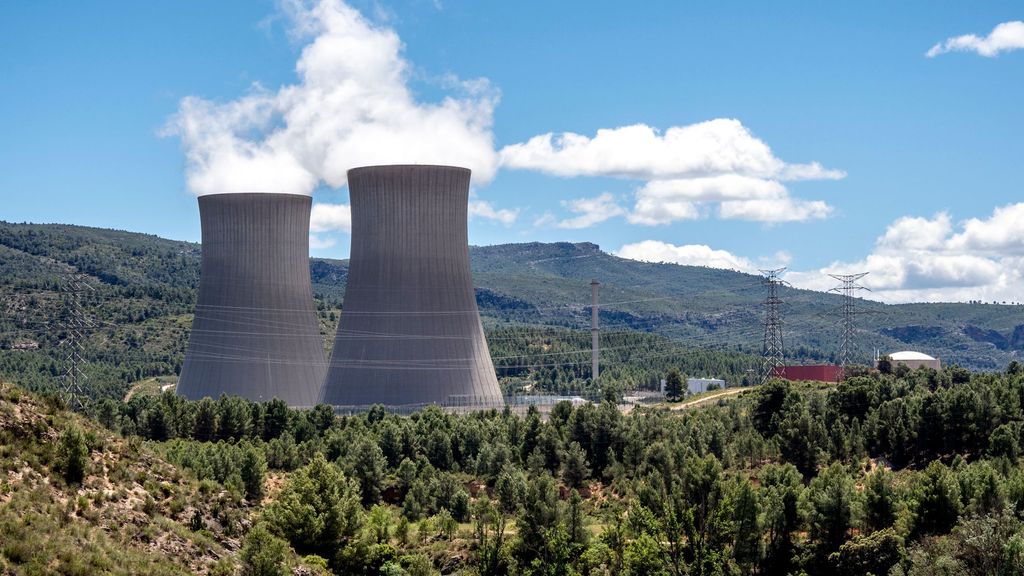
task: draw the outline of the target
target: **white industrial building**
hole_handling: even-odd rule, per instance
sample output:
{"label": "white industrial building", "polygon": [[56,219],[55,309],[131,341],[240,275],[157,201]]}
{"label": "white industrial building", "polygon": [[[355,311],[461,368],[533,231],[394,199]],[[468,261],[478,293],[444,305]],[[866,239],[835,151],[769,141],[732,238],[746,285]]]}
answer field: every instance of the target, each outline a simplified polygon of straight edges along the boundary
{"label": "white industrial building", "polygon": [[895,367],[901,364],[912,370],[915,370],[921,367],[927,367],[937,370],[941,370],[941,363],[939,359],[933,357],[923,353],[914,351],[900,351],[888,355],[893,367]]}
{"label": "white industrial building", "polygon": [[708,391],[710,389],[723,389],[726,385],[724,380],[711,378],[687,378],[687,389],[689,394],[695,394]]}

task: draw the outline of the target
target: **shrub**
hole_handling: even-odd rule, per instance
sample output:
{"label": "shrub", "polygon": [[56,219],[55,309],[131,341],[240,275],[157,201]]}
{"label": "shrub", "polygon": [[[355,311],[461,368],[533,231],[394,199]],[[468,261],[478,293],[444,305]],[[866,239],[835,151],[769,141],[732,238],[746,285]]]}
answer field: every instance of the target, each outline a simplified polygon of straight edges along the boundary
{"label": "shrub", "polygon": [[79,428],[72,424],[67,427],[61,435],[58,443],[57,466],[64,480],[69,484],[80,483],[84,477],[88,460],[89,450],[84,436]]}
{"label": "shrub", "polygon": [[325,557],[331,557],[335,551],[358,533],[361,525],[360,490],[355,482],[346,478],[339,468],[325,459],[322,454],[317,454],[308,465],[296,471],[273,504],[266,509],[265,515],[275,532],[285,537],[297,551],[303,554],[315,553]]}
{"label": "shrub", "polygon": [[286,573],[284,565],[285,553],[285,543],[270,532],[264,523],[259,523],[246,535],[240,557],[243,565],[242,576],[284,576]]}

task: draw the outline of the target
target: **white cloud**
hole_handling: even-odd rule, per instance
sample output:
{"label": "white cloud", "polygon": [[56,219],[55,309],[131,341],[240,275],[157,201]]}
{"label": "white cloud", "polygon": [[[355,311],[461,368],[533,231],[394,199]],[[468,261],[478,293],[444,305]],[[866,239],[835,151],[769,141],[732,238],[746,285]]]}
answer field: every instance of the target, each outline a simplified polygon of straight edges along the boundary
{"label": "white cloud", "polygon": [[647,240],[622,246],[615,254],[620,257],[647,262],[665,262],[683,265],[700,266],[735,270],[750,273],[757,273],[757,266],[749,259],[735,255],[725,250],[717,250],[705,245],[678,245],[652,240]]}
{"label": "white cloud", "polygon": [[718,213],[721,217],[770,222],[796,221],[827,217],[832,209],[822,201],[807,201],[790,197],[782,181],[836,179],[846,177],[842,171],[826,169],[818,163],[788,164],[775,156],[769,147],[736,119],[716,119],[692,125],[672,127],[663,132],[642,124],[600,130],[592,137],[574,133],[545,134],[503,148],[500,154],[503,167],[534,170],[561,177],[598,176],[645,180],[645,184],[636,190],[634,207],[628,218],[629,222],[647,225],[667,224],[673,221],[698,218],[709,213],[703,206],[712,203],[721,203]]}
{"label": "white cloud", "polygon": [[931,219],[920,217],[904,217],[897,220],[888,227],[884,235],[877,242],[878,246],[884,249],[890,249],[899,251],[908,250],[926,250],[941,249],[953,229],[950,217],[947,213],[939,213]]}
{"label": "white cloud", "polygon": [[310,231],[315,232],[340,231],[351,232],[351,210],[349,205],[337,204],[315,203],[312,207],[310,222]]}
{"label": "white cloud", "polygon": [[[877,240],[869,254],[857,261],[837,261],[819,270],[798,270],[786,272],[785,279],[796,287],[827,292],[837,284],[829,275],[869,272],[860,282],[871,290],[864,297],[892,303],[949,301],[1024,302],[1024,202],[995,208],[988,218],[973,218],[955,225],[947,212],[930,217],[905,217],[895,220]],[[675,245],[658,241],[648,240],[625,245],[615,253],[619,256],[636,260],[707,266],[758,274],[758,269],[789,265],[791,258],[786,251],[755,260],[704,245]]]}
{"label": "white cloud", "polygon": [[575,199],[561,202],[562,205],[578,216],[566,219],[557,223],[558,228],[573,229],[587,228],[607,220],[613,217],[625,214],[625,210],[616,202],[612,194],[606,192],[596,197]]}
{"label": "white cloud", "polygon": [[657,180],[646,183],[637,193],[647,198],[670,199],[684,199],[692,201],[712,201],[758,199],[772,199],[784,197],[787,193],[785,187],[776,181],[734,174],[727,174],[717,176],[686,179]]}
{"label": "white cloud", "polygon": [[770,257],[763,257],[759,259],[763,268],[775,268],[788,266],[792,260],[792,255],[788,252],[784,250],[780,250]]}
{"label": "white cloud", "polygon": [[518,209],[496,209],[490,202],[476,199],[471,199],[468,208],[468,212],[471,217],[476,217],[488,219],[496,221],[506,226],[510,226],[517,220],[520,210]]}
{"label": "white cloud", "polygon": [[842,172],[826,170],[817,164],[790,166],[774,156],[769,147],[735,119],[716,119],[691,125],[672,127],[661,133],[655,128],[642,124],[609,129],[599,129],[594,138],[570,132],[558,134],[548,133],[533,137],[526,142],[506,146],[501,151],[502,166],[532,170],[563,177],[586,176],[606,176],[646,180],[701,177],[725,174],[738,174],[763,178],[794,177],[801,179],[843,178]]}
{"label": "white cloud", "polygon": [[950,239],[949,244],[952,249],[964,251],[968,250],[992,254],[1001,254],[1024,255],[1024,203],[1019,203],[997,208],[989,219],[985,220],[974,218],[965,221],[962,226],[963,231]]}
{"label": "white cloud", "polygon": [[628,221],[635,224],[652,225],[666,224],[680,220],[692,220],[700,218],[702,214],[699,204],[689,200],[644,196],[638,193],[633,211],[627,217]]}
{"label": "white cloud", "polygon": [[327,249],[336,245],[336,240],[332,238],[315,235],[311,234],[309,237],[309,248],[315,250]]}
{"label": "white cloud", "polygon": [[[187,186],[197,194],[232,192],[279,192],[309,194],[319,186],[344,187],[348,168],[363,165],[401,163],[455,164],[471,168],[476,185],[488,183],[500,168],[523,169],[564,177],[582,176],[627,178],[646,182],[636,190],[631,212],[613,201],[589,205],[599,199],[578,199],[562,203],[574,216],[548,221],[564,228],[583,228],[622,214],[631,222],[652,225],[708,216],[770,222],[794,221],[827,217],[832,209],[823,201],[792,198],[784,181],[843,179],[844,172],[825,168],[820,163],[790,164],[776,157],[770,148],[737,119],[718,119],[661,130],[642,124],[599,130],[592,136],[570,133],[546,133],[495,152],[492,125],[499,94],[486,79],[461,80],[449,74],[435,80],[449,95],[431,103],[417,98],[408,83],[412,65],[404,59],[401,38],[388,26],[373,24],[342,0],[281,0],[291,36],[304,46],[295,66],[297,81],[271,90],[255,84],[247,94],[222,103],[195,96],[185,97],[162,133],[180,138],[185,153]],[[487,202],[471,199],[470,215],[510,225],[517,221],[520,209],[499,209]]]}
{"label": "white cloud", "polygon": [[822,201],[810,201],[788,197],[781,198],[726,201],[721,203],[719,209],[720,218],[746,220],[772,223],[805,221],[812,219],[823,219],[828,217],[833,211],[832,207]]}
{"label": "white cloud", "polygon": [[182,99],[179,110],[165,128],[164,133],[180,137],[187,160],[187,186],[197,194],[228,192],[283,192],[309,194],[321,182],[333,187],[344,186],[349,167],[384,163],[426,163],[453,164],[471,168],[477,184],[490,181],[498,167],[498,157],[493,147],[492,114],[499,95],[485,80],[456,82],[457,93],[437,102],[419,102],[407,86],[408,64],[402,55],[402,42],[393,30],[371,24],[359,12],[338,0],[322,0],[311,5],[297,0],[285,4],[295,37],[307,42],[296,65],[298,82],[270,92],[256,85],[247,95],[222,104],[192,96]]}
{"label": "white cloud", "polygon": [[677,220],[694,219],[703,216],[702,205],[714,202],[720,202],[718,212],[720,218],[772,222],[800,221],[827,217],[833,209],[822,201],[809,201],[792,198],[785,187],[777,181],[733,174],[725,174],[720,176],[685,179],[659,180],[648,182],[636,191],[636,203],[628,218],[630,222],[648,225],[667,224]]}
{"label": "white cloud", "polygon": [[549,211],[545,211],[539,216],[534,219],[533,224],[534,228],[539,228],[549,226],[556,223],[557,219],[554,214]]}
{"label": "white cloud", "polygon": [[822,270],[790,273],[785,279],[800,287],[822,290],[830,288],[835,282],[825,274],[870,272],[861,282],[873,291],[871,297],[890,302],[983,300],[988,301],[1024,301],[1024,202],[996,208],[988,219],[971,218],[956,227],[947,213],[939,213],[931,218],[905,217],[894,221],[877,241],[873,251],[861,260],[850,262],[835,262]]}
{"label": "white cloud", "polygon": [[972,34],[953,37],[935,45],[927,51],[926,56],[930,58],[945,53],[957,51],[970,51],[986,57],[993,57],[1002,52],[1015,50],[1024,48],[1024,21],[1009,21],[997,25],[988,36],[982,37]]}

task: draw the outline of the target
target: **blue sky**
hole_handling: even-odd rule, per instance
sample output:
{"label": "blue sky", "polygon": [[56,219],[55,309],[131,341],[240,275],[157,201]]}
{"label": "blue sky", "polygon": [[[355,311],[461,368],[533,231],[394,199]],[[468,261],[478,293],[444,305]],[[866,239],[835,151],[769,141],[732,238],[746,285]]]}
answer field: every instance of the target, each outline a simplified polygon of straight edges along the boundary
{"label": "blue sky", "polygon": [[[392,138],[413,143],[393,160],[462,163],[475,168],[471,242],[591,241],[624,256],[744,269],[787,264],[797,285],[827,289],[824,271],[871,271],[868,283],[883,300],[1024,300],[1024,205],[1020,205],[1024,159],[1024,49],[1023,11],[1019,2],[951,2],[861,3],[647,2],[640,8],[616,2],[354,2],[295,5],[246,0],[234,2],[20,2],[0,5],[0,220],[64,222],[141,231],[178,239],[199,240],[195,193],[267,186],[312,192],[320,210],[313,255],[347,256],[345,166],[390,161]],[[324,99],[352,79],[364,95],[333,108]],[[329,112],[328,121],[296,122],[297,113],[309,109]],[[641,124],[648,137],[614,138],[621,128]],[[435,142],[417,144],[427,124],[442,127]],[[374,114],[377,98],[406,122]],[[814,164],[810,174],[793,179],[794,169]],[[548,149],[529,143],[553,133]]]}

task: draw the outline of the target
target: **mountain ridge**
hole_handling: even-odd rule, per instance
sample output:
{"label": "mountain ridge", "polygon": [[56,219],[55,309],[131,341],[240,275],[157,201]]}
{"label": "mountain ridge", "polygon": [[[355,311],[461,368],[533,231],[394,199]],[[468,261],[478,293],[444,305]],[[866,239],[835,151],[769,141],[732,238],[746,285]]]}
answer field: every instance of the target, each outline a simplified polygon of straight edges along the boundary
{"label": "mountain ridge", "polygon": [[[603,251],[593,242],[531,242],[469,247],[479,306],[486,323],[503,322],[589,330],[590,279],[601,281],[601,323],[609,330],[633,330],[660,334],[694,347],[721,347],[759,353],[761,336],[761,302],[765,294],[760,277],[741,272],[707,267],[633,261]],[[166,239],[150,234],[62,224],[15,224],[0,221],[0,281],[6,309],[18,308],[28,294],[38,291],[37,298],[53,298],[56,276],[72,267],[109,287],[128,302],[113,316],[132,319],[190,313],[198,283],[200,244]],[[976,370],[1001,370],[1024,349],[1024,306],[974,303],[934,303],[888,304],[862,299],[858,302],[868,314],[858,318],[858,361],[868,362],[876,348],[884,352],[913,348]],[[840,295],[782,287],[787,355],[797,362],[834,361],[840,334],[837,310],[842,299]],[[310,265],[314,291],[325,302],[342,303],[347,272],[347,260],[313,258]]]}

